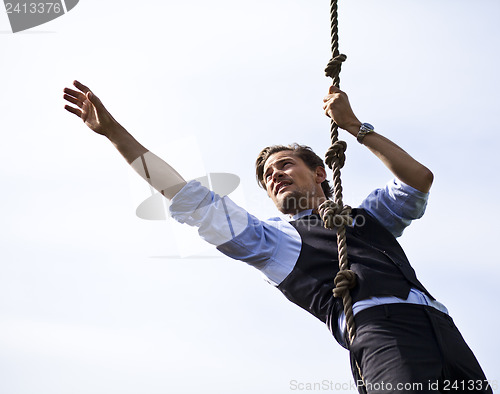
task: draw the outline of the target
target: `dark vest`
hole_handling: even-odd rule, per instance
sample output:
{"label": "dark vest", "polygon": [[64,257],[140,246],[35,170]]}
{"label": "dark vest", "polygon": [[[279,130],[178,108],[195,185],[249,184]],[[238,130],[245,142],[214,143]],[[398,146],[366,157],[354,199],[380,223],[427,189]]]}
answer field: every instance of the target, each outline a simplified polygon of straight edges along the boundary
{"label": "dark vest", "polygon": [[[351,268],[357,275],[357,285],[351,291],[353,303],[375,296],[395,296],[406,300],[411,288],[416,288],[433,298],[418,280],[403,250],[392,234],[372,216],[362,209],[353,209],[352,215],[355,219],[355,226],[347,228],[347,242],[348,258]],[[324,228],[323,223],[318,215],[310,215],[291,222],[292,226],[297,229],[302,241],[302,248],[297,262],[292,271],[278,287],[289,300],[306,310],[328,325],[332,334],[337,331],[339,313],[343,310],[342,300],[333,297],[334,279],[339,270],[336,231]]]}

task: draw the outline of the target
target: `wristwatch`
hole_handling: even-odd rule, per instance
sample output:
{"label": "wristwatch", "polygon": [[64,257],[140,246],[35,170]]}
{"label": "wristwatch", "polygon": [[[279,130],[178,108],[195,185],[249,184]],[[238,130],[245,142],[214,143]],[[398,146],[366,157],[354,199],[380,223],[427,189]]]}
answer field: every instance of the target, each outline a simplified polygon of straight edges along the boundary
{"label": "wristwatch", "polygon": [[367,123],[362,123],[362,124],[359,131],[357,135],[357,141],[361,144],[363,140],[366,135],[374,132],[374,128],[371,124]]}

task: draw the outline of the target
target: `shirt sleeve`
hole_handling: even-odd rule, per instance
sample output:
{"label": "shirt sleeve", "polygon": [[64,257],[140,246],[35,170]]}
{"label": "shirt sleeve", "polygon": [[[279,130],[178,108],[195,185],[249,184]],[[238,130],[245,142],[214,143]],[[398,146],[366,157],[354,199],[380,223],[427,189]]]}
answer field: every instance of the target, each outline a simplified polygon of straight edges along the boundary
{"label": "shirt sleeve", "polygon": [[396,237],[401,236],[405,228],[414,220],[422,217],[426,209],[429,193],[424,193],[404,183],[397,179],[394,179],[386,184],[384,188],[376,189],[361,203],[360,208],[364,209],[372,215]]}
{"label": "shirt sleeve", "polygon": [[233,202],[227,196],[222,198],[206,188],[196,181],[190,181],[172,200],[170,211],[172,217],[179,222],[198,227],[198,231],[201,238],[217,247],[219,251],[234,259],[241,260],[260,270],[272,284],[277,285],[291,272],[298,258],[301,248],[300,236],[293,226],[280,218],[274,218],[266,221],[262,221],[251,215]]}

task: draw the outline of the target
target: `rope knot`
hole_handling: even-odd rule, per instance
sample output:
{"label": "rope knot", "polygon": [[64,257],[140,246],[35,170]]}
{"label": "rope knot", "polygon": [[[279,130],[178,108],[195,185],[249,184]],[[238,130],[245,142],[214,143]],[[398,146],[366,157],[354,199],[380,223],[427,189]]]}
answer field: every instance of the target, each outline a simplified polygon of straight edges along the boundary
{"label": "rope knot", "polygon": [[356,274],[351,270],[344,270],[338,272],[334,280],[335,286],[333,290],[334,297],[339,298],[343,298],[345,294],[348,294],[350,289],[354,288],[357,282],[356,278]]}
{"label": "rope knot", "polygon": [[345,226],[351,226],[353,222],[353,219],[350,214],[351,212],[351,207],[347,205],[340,206],[332,200],[328,200],[322,203],[318,209],[321,217],[325,224],[325,227],[330,229]]}
{"label": "rope knot", "polygon": [[327,151],[325,161],[328,166],[332,169],[334,164],[337,164],[338,168],[343,168],[345,163],[346,157],[345,153],[347,148],[347,142],[338,140],[333,143]]}
{"label": "rope knot", "polygon": [[340,55],[335,56],[329,61],[325,71],[326,76],[331,78],[334,79],[340,74],[341,70],[342,63],[347,59],[347,56],[343,54],[338,54]]}

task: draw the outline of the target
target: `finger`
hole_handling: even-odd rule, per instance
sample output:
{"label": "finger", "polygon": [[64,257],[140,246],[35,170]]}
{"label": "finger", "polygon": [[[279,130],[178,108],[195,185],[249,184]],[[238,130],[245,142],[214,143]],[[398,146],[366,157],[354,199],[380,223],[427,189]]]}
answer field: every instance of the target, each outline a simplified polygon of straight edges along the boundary
{"label": "finger", "polygon": [[333,105],[334,101],[334,97],[330,96],[328,97],[326,97],[328,98],[324,100],[324,107],[325,109],[328,105],[329,106]]}
{"label": "finger", "polygon": [[83,103],[79,100],[69,95],[65,94],[63,97],[63,98],[71,103],[76,105],[81,108],[83,107]]}
{"label": "finger", "polygon": [[323,101],[326,102],[330,101],[336,98],[338,98],[341,92],[340,91],[338,92],[331,93],[324,97]]}
{"label": "finger", "polygon": [[74,114],[80,118],[81,118],[82,112],[82,111],[76,108],[72,107],[66,104],[64,108],[68,111]]}
{"label": "finger", "polygon": [[75,87],[76,87],[80,90],[86,94],[86,93],[90,92],[90,89],[86,86],[80,83],[79,81],[75,80],[73,83]]}
{"label": "finger", "polygon": [[63,91],[67,94],[74,97],[75,98],[80,99],[78,100],[83,101],[87,98],[86,97],[83,93],[67,88],[66,87]]}

